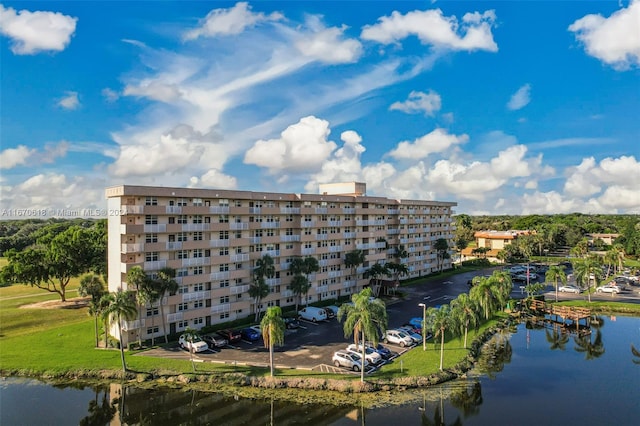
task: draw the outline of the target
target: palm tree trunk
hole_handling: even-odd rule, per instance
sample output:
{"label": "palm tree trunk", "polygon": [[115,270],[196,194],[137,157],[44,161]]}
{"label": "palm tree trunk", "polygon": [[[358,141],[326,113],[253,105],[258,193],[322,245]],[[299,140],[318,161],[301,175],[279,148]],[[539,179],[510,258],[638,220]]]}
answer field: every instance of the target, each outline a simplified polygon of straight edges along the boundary
{"label": "palm tree trunk", "polygon": [[152,318],[151,325],[151,332],[152,330],[151,337],[151,341],[152,339],[151,345],[152,347],[155,346],[155,332],[153,331],[155,323],[154,314],[153,303],[150,303],[151,307],[151,314],[152,312],[151,320]]}
{"label": "palm tree trunk", "polygon": [[95,343],[96,349],[99,345],[99,341],[98,324],[98,317],[96,314],[94,317],[94,327],[95,339]]}
{"label": "palm tree trunk", "polygon": [[273,339],[272,326],[269,326],[269,344],[270,370],[270,374],[272,378],[274,375],[274,348]]}
{"label": "palm tree trunk", "polygon": [[163,294],[163,297],[161,297],[159,302],[160,306],[160,311],[162,319],[163,328],[163,332],[165,341],[165,344],[168,344],[168,337],[166,327],[166,319],[165,319],[163,307],[162,300],[164,296]]}
{"label": "palm tree trunk", "polygon": [[123,368],[123,372],[126,373],[127,371],[126,363],[124,353],[123,335],[122,326],[120,317],[118,317],[119,337],[119,343],[121,356],[121,360]]}
{"label": "palm tree trunk", "polygon": [[467,346],[467,342],[468,330],[468,325],[469,324],[465,325],[464,342],[464,347],[466,350]]}
{"label": "palm tree trunk", "polygon": [[362,355],[361,361],[362,359],[361,370],[361,383],[364,383],[364,379],[365,363],[366,363],[365,356],[366,352],[365,351],[365,333],[363,328],[362,333],[362,338],[361,342],[362,348],[362,352],[361,357]]}
{"label": "palm tree trunk", "polygon": [[440,361],[440,371],[444,370],[443,369],[443,364],[444,346],[444,329],[441,329],[441,342]]}

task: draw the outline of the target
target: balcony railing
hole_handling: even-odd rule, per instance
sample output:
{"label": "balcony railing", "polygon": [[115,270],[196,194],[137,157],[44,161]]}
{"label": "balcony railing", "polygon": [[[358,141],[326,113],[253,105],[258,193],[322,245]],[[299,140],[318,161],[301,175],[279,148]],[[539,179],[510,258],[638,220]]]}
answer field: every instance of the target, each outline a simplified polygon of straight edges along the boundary
{"label": "balcony railing", "polygon": [[228,214],[230,210],[229,211],[229,206],[210,206],[209,208],[209,212],[212,214]]}
{"label": "balcony railing", "polygon": [[144,210],[144,206],[134,205],[124,205],[121,207],[121,211],[126,214],[142,214]]}
{"label": "balcony railing", "polygon": [[281,214],[299,214],[300,212],[300,208],[296,207],[281,207],[280,210]]}
{"label": "balcony railing", "polygon": [[336,252],[341,252],[342,250],[342,246],[330,246],[329,248],[329,252],[335,253]]}
{"label": "balcony railing", "polygon": [[233,262],[237,262],[248,261],[249,259],[249,254],[243,253],[238,253],[240,254],[236,254],[230,255],[230,261]]}
{"label": "balcony railing", "polygon": [[161,233],[166,232],[166,224],[145,224],[142,230],[146,233]]}
{"label": "balcony railing", "polygon": [[166,267],[167,260],[158,260],[156,261],[145,261],[144,263],[144,267],[143,269],[147,272],[154,270],[159,270]]}
{"label": "balcony railing", "polygon": [[301,253],[303,255],[311,255],[315,253],[315,248],[302,248]]}
{"label": "balcony railing", "polygon": [[198,258],[192,258],[182,259],[181,264],[182,267],[186,267],[201,266],[208,265],[210,262],[210,258],[200,257]]}
{"label": "balcony railing", "polygon": [[211,297],[211,291],[196,291],[198,292],[184,293],[182,295],[182,302],[188,302],[207,299]]}
{"label": "balcony railing", "polygon": [[241,286],[236,286],[230,287],[230,290],[231,294],[240,294],[248,291],[250,286],[248,285],[243,285]]}
{"label": "balcony railing", "polygon": [[334,278],[341,277],[342,275],[342,271],[329,271],[328,274],[329,278]]}
{"label": "balcony railing", "polygon": [[284,242],[295,242],[300,241],[300,235],[281,235],[281,241]]}
{"label": "balcony railing", "polygon": [[166,206],[166,213],[169,214],[181,214],[182,212],[182,206]]}
{"label": "balcony railing", "polygon": [[281,283],[281,279],[279,278],[269,278],[271,279],[266,279],[265,282],[269,287],[271,287],[282,284]]}
{"label": "balcony railing", "polygon": [[145,327],[145,319],[141,319],[139,320],[129,321],[125,321],[123,324],[123,330],[125,331],[134,330]]}
{"label": "balcony railing", "polygon": [[121,253],[127,254],[128,253],[136,253],[143,252],[144,250],[144,244],[140,243],[135,243],[133,244],[122,244],[121,247]]}
{"label": "balcony railing", "polygon": [[222,304],[216,305],[211,307],[211,313],[219,313],[230,312],[230,304],[226,303],[227,304]]}
{"label": "balcony railing", "polygon": [[266,229],[273,229],[280,228],[280,222],[262,222],[261,224],[261,228]]}
{"label": "balcony railing", "polygon": [[231,223],[230,224],[230,229],[233,230],[245,230],[249,229],[249,225],[248,223],[240,222],[233,222]]}
{"label": "balcony railing", "polygon": [[210,224],[204,223],[194,223],[190,224],[183,224],[182,227],[182,231],[186,232],[195,231],[209,231],[210,229]]}
{"label": "balcony railing", "polygon": [[218,272],[212,272],[210,275],[210,280],[218,280],[229,279],[230,275],[229,271],[222,271]]}
{"label": "balcony railing", "polygon": [[170,323],[179,321],[183,320],[184,314],[183,316],[183,312],[179,312],[175,313],[167,314],[167,322]]}
{"label": "balcony railing", "polygon": [[211,247],[229,247],[229,239],[218,239],[214,240],[210,240],[209,245]]}

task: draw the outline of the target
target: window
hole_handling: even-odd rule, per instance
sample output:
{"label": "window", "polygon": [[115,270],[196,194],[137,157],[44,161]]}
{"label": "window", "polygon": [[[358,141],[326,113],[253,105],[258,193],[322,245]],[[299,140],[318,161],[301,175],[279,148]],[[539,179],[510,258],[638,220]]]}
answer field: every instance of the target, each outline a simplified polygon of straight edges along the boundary
{"label": "window", "polygon": [[229,303],[230,298],[229,298],[228,294],[227,296],[224,296],[220,297],[220,304],[225,304]]}
{"label": "window", "polygon": [[197,283],[199,284],[195,284],[193,287],[194,292],[201,291],[203,291],[204,285],[203,283]]}
{"label": "window", "polygon": [[173,217],[169,217],[168,219],[168,223],[171,224],[175,224],[175,217],[171,216]]}
{"label": "window", "polygon": [[220,265],[219,266],[219,271],[222,272],[229,271],[229,265],[227,264],[222,264]]}
{"label": "window", "polygon": [[194,302],[193,301],[193,305],[194,309],[198,309],[203,307],[204,306],[204,302],[203,300],[199,300]]}
{"label": "window", "polygon": [[230,283],[229,284],[229,280],[221,280],[220,283],[220,287],[222,288],[229,287]]}
{"label": "window", "polygon": [[177,327],[178,329],[182,329],[188,327],[188,323],[185,319],[185,321],[180,321],[177,323]]}
{"label": "window", "polygon": [[147,334],[154,334],[159,332],[159,327],[157,326],[153,327],[151,327],[147,328]]}
{"label": "window", "polygon": [[220,231],[219,234],[219,239],[222,240],[228,240],[229,238],[229,232],[227,231]]}
{"label": "window", "polygon": [[193,275],[202,275],[204,273],[204,269],[203,266],[197,266],[193,268]]}
{"label": "window", "polygon": [[177,241],[182,242],[187,241],[187,233],[183,232],[181,232],[177,234]]}
{"label": "window", "polygon": [[194,249],[193,252],[193,257],[195,258],[199,258],[203,257],[204,252],[203,249]]}
{"label": "window", "polygon": [[194,319],[193,320],[193,324],[197,326],[198,325],[202,325],[204,323],[204,319],[203,317],[199,317]]}
{"label": "window", "polygon": [[228,247],[221,247],[219,250],[219,255],[221,256],[228,255],[229,253]]}
{"label": "window", "polygon": [[155,215],[146,215],[145,218],[145,223],[146,225],[157,224],[158,222],[158,217]]}
{"label": "window", "polygon": [[179,303],[177,307],[178,311],[184,311],[188,310],[188,303],[184,302],[186,303]]}
{"label": "window", "polygon": [[156,315],[160,314],[159,313],[158,307],[154,307],[152,308],[147,308],[146,312],[146,316],[148,317]]}
{"label": "window", "polygon": [[158,257],[158,252],[148,252],[150,253],[145,253],[145,261],[149,262],[153,261],[157,261],[159,256]]}
{"label": "window", "polygon": [[193,205],[196,206],[202,206],[203,204],[203,200],[200,198],[194,198],[193,201]]}
{"label": "window", "polygon": [[187,201],[189,200],[182,198],[181,198],[177,200],[177,205],[180,206],[187,206]]}
{"label": "window", "polygon": [[242,201],[240,200],[235,200],[235,207],[242,207]]}
{"label": "window", "polygon": [[229,317],[229,313],[227,312],[220,314],[219,318],[222,320],[230,318]]}
{"label": "window", "polygon": [[227,215],[220,215],[219,218],[219,223],[228,223],[229,221],[229,216]]}
{"label": "window", "polygon": [[188,218],[187,215],[180,215],[179,217],[178,215],[177,222],[179,224],[186,224],[188,222]]}
{"label": "window", "polygon": [[286,222],[293,222],[293,215],[286,215]]}
{"label": "window", "polygon": [[194,232],[193,235],[193,240],[196,241],[202,241],[203,239],[203,232]]}
{"label": "window", "polygon": [[180,268],[176,270],[176,276],[179,277],[183,277],[188,275],[188,272],[186,268]]}
{"label": "window", "polygon": [[158,205],[158,202],[157,197],[146,197],[145,204],[145,205],[149,206],[153,206]]}
{"label": "window", "polygon": [[148,243],[157,243],[158,241],[158,235],[154,233],[150,234],[146,234],[145,242]]}
{"label": "window", "polygon": [[177,252],[177,259],[187,259],[189,256],[189,252],[186,250],[180,250],[178,251]]}
{"label": "window", "polygon": [[192,223],[195,224],[199,224],[203,223],[203,216],[201,215],[194,215],[193,218]]}
{"label": "window", "polygon": [[219,205],[223,207],[228,207],[229,205],[229,200],[227,199],[219,199]]}

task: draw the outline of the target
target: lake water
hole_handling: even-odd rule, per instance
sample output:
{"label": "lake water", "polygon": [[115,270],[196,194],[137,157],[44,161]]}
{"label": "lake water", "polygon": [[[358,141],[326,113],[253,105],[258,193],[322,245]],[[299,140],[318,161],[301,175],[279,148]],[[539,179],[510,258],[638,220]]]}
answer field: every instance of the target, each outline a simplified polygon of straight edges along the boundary
{"label": "lake water", "polygon": [[497,334],[487,348],[479,366],[467,378],[429,389],[412,391],[405,394],[410,401],[401,405],[370,409],[307,404],[299,405],[286,402],[228,398],[217,394],[176,390],[146,390],[116,385],[97,387],[57,387],[34,380],[9,377],[0,382],[0,425],[96,425],[113,424],[176,425],[180,424],[243,425],[420,425],[640,425],[640,358],[631,353],[631,344],[640,350],[640,318],[605,316],[591,334],[580,338],[551,327],[541,328],[532,324],[520,324],[509,333]]}

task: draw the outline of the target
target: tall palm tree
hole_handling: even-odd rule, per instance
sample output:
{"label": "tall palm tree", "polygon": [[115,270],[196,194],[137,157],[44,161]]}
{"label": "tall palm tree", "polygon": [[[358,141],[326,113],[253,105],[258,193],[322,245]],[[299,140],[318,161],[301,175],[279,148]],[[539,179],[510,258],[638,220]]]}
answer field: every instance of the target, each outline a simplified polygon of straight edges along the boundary
{"label": "tall palm tree", "polygon": [[78,289],[79,294],[84,297],[90,296],[91,298],[89,305],[89,314],[94,317],[95,346],[98,347],[99,343],[98,321],[98,317],[100,314],[100,300],[106,293],[104,282],[98,274],[86,274],[81,279]]}
{"label": "tall palm tree", "polygon": [[545,274],[545,282],[553,282],[555,289],[555,301],[558,302],[558,286],[559,282],[566,284],[567,282],[567,277],[564,271],[564,266],[551,265]]}
{"label": "tall palm tree", "polygon": [[591,282],[594,281],[597,283],[601,276],[602,272],[599,261],[596,257],[587,257],[575,260],[573,266],[576,282],[580,285],[586,284],[588,296],[588,301],[591,302]]}
{"label": "tall palm tree", "polygon": [[365,273],[365,277],[371,278],[374,281],[375,285],[374,295],[377,297],[378,296],[380,287],[379,278],[383,276],[388,275],[389,272],[385,265],[378,263],[374,263]]}
{"label": "tall palm tree", "polygon": [[378,343],[381,335],[386,331],[388,321],[386,307],[381,299],[372,299],[372,292],[371,288],[366,288],[351,297],[352,304],[344,304],[340,306],[337,317],[339,322],[344,319],[343,330],[346,337],[354,336],[354,342],[357,346],[361,342],[361,358],[362,362],[361,375],[361,382],[364,382],[364,370],[366,349],[365,344],[369,340],[375,347]]}
{"label": "tall palm tree", "polygon": [[450,314],[450,309],[449,305],[442,305],[440,308],[436,309],[432,318],[432,323],[434,331],[434,338],[441,337],[440,356],[440,371],[444,370],[443,369],[444,343],[445,332],[449,327],[452,323],[452,318]]}
{"label": "tall palm tree", "polygon": [[399,283],[400,276],[408,275],[409,271],[407,265],[402,263],[388,262],[384,266],[392,275],[394,283],[395,283],[393,288],[395,292],[395,285]]}
{"label": "tall palm tree", "polygon": [[440,272],[442,272],[444,264],[444,260],[448,258],[449,253],[448,252],[449,248],[448,241],[444,238],[438,238],[434,244],[434,249],[436,250],[437,258],[437,267]]}
{"label": "tall palm tree", "polygon": [[[301,290],[300,295],[305,294],[306,302],[308,306],[308,292],[311,287],[311,283],[309,279],[309,275],[315,272],[319,271],[319,264],[316,258],[307,255],[305,258],[298,257],[294,258],[290,264],[290,271],[295,275],[291,285],[295,294],[296,289]],[[306,285],[303,285],[302,280],[296,279],[296,275],[303,275],[306,280]]]}
{"label": "tall palm tree", "polygon": [[[137,292],[136,299],[139,305],[145,307],[149,306],[152,310],[154,304],[159,300],[161,296],[159,292],[159,289],[154,280],[148,279],[140,287]],[[151,328],[153,329],[155,324],[154,321],[154,316],[152,313],[151,318]],[[154,333],[151,333],[152,345],[153,347],[155,344],[155,337]],[[141,324],[139,328],[141,328]]]}
{"label": "tall palm tree", "polygon": [[110,324],[116,324],[118,328],[118,336],[120,343],[121,360],[123,368],[123,373],[127,371],[126,363],[124,355],[124,345],[122,337],[123,327],[123,321],[129,321],[134,320],[137,316],[138,311],[133,292],[129,291],[120,291],[109,294],[103,297],[108,298],[109,304],[102,314],[107,317]]}
{"label": "tall palm tree", "polygon": [[624,263],[625,257],[625,249],[623,245],[618,243],[617,243],[615,244],[614,244],[612,249],[615,251],[617,259],[617,264],[618,270],[617,268],[618,273],[623,270]]}
{"label": "tall palm tree", "polygon": [[157,286],[157,292],[159,299],[160,312],[162,319],[163,329],[165,344],[168,343],[168,336],[166,324],[166,319],[164,312],[162,300],[168,294],[174,294],[178,291],[179,285],[175,279],[176,275],[175,269],[168,267],[166,267],[159,270],[154,284]]}
{"label": "tall palm tree", "polygon": [[363,250],[356,249],[346,253],[344,261],[346,267],[351,269],[351,275],[355,277],[357,283],[357,276],[356,271],[358,266],[362,265],[365,262],[366,258],[365,254]]}
{"label": "tall palm tree", "polygon": [[295,274],[290,284],[290,288],[296,297],[295,311],[298,311],[299,304],[301,304],[301,299],[302,295],[307,293],[310,287],[310,283],[304,275],[300,274]]}
{"label": "tall palm tree", "polygon": [[512,290],[513,286],[511,276],[508,271],[504,271],[496,270],[492,274],[488,279],[493,289],[493,293],[499,308],[504,308]]}
{"label": "tall palm tree", "polygon": [[451,314],[454,319],[454,324],[458,326],[458,332],[464,333],[464,348],[467,349],[467,339],[469,326],[477,326],[479,319],[479,309],[476,302],[465,293],[461,293],[451,303]]}
{"label": "tall palm tree", "polygon": [[284,341],[285,324],[282,316],[282,312],[280,306],[274,306],[268,308],[260,324],[265,347],[269,347],[270,374],[272,378],[274,375],[274,345],[283,345]]}
{"label": "tall palm tree", "polygon": [[149,282],[149,278],[140,266],[135,266],[127,272],[127,283],[129,289],[135,288],[136,292],[135,293],[137,305],[137,317],[139,325],[137,329],[138,346],[141,347],[141,329],[140,325],[141,321],[141,311],[140,307],[146,305],[146,295],[144,295],[144,289]]}
{"label": "tall palm tree", "polygon": [[273,278],[275,271],[274,260],[270,255],[266,254],[256,261],[256,266],[253,271],[253,281],[249,289],[249,295],[254,299],[255,307],[255,321],[257,321],[261,313],[260,306],[261,300],[269,294],[270,290],[269,286],[266,283],[265,278]]}

